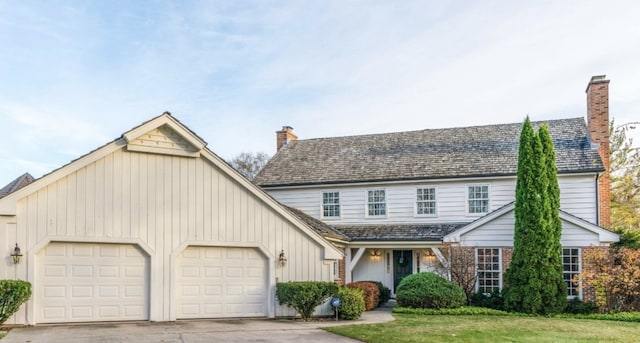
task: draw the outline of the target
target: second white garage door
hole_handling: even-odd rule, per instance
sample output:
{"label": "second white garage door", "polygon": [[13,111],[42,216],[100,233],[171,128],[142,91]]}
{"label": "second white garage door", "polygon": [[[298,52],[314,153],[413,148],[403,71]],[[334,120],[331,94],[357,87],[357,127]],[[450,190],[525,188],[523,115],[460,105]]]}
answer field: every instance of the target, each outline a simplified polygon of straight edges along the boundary
{"label": "second white garage door", "polygon": [[176,315],[178,319],[197,318],[253,317],[262,317],[267,315],[267,269],[266,258],[255,248],[207,247],[187,247],[179,257],[177,263],[176,295],[177,311]]}

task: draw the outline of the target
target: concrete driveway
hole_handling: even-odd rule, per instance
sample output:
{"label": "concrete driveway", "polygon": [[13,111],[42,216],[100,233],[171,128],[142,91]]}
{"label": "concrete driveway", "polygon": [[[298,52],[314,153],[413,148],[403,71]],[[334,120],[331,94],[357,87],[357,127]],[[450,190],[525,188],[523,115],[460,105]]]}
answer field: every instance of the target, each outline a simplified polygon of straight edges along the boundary
{"label": "concrete driveway", "polygon": [[101,342],[134,342],[138,343],[165,342],[195,343],[200,342],[275,342],[282,343],[293,342],[297,343],[306,342],[358,342],[358,341],[321,330],[320,327],[338,325],[381,323],[393,320],[389,307],[382,307],[373,311],[365,312],[360,319],[353,321],[341,321],[303,322],[288,320],[256,319],[221,320],[195,320],[157,323],[153,322],[108,323],[73,325],[41,325],[32,327],[14,328],[0,342],[5,343],[48,343],[63,342],[68,343]]}

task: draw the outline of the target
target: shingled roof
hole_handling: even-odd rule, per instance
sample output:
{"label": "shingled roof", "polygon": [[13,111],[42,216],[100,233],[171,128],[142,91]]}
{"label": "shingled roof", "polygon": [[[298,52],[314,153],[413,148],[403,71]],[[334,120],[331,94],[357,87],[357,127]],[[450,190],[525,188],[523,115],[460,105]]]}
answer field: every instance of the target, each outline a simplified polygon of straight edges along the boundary
{"label": "shingled roof", "polygon": [[307,214],[302,211],[292,207],[284,206],[290,212],[299,219],[303,221],[322,236],[329,239],[336,239],[345,241],[349,241],[350,239],[348,236],[330,226],[319,220]]}
{"label": "shingled roof", "polygon": [[335,226],[334,228],[346,235],[353,241],[430,241],[441,242],[444,236],[468,224],[469,223],[446,223],[444,224],[410,224],[388,225],[361,225]]}
{"label": "shingled roof", "polygon": [[26,186],[35,181],[34,177],[29,174],[30,173],[25,173],[14,180],[8,184],[4,187],[0,189],[0,199]]}
{"label": "shingled roof", "polygon": [[[522,123],[425,130],[354,136],[312,139],[291,141],[274,156],[254,179],[254,183],[264,187],[294,185],[331,184],[379,181],[515,175],[517,167],[517,150]],[[555,145],[558,173],[602,172],[604,168],[596,148],[591,145],[586,124],[583,118],[571,118],[533,123],[535,128],[546,122]]]}

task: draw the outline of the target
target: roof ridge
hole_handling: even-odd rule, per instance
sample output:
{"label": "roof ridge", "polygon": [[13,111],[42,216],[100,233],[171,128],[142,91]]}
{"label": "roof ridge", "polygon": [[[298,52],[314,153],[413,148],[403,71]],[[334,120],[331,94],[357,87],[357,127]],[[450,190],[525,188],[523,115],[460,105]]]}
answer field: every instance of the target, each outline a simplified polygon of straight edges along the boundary
{"label": "roof ridge", "polygon": [[[434,132],[448,130],[473,129],[476,128],[503,127],[517,125],[522,125],[523,122],[512,122],[510,123],[487,124],[467,126],[457,126],[438,128],[428,128],[416,130],[412,130],[388,132],[374,133],[361,134],[338,136],[321,137],[297,139],[290,142],[289,143],[313,141],[330,140],[339,139],[372,137],[388,135],[393,135],[415,133]],[[569,117],[571,118],[566,118],[542,120],[531,121],[534,126],[538,124],[552,122],[571,121],[580,120],[584,121],[584,117]]]}

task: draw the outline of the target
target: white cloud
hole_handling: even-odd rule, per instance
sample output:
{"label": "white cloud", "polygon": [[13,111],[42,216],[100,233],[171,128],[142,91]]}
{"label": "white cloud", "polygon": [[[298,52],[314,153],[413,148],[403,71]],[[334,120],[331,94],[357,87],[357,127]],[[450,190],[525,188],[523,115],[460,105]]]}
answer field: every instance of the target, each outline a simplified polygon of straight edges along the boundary
{"label": "white cloud", "polygon": [[632,1],[513,1],[457,2],[428,1],[216,2],[156,2],[149,4],[75,3],[47,5],[25,2],[8,5],[0,11],[0,43],[8,49],[0,58],[0,76],[13,82],[0,83],[0,117],[5,135],[0,137],[0,159],[14,166],[0,169],[0,184],[26,171],[57,167],[111,140],[132,127],[168,109],[207,141],[212,149],[226,159],[244,151],[275,152],[275,129],[291,124],[301,138],[520,121],[528,114],[534,119],[584,116],[585,88],[591,75],[606,73],[611,80],[611,111],[617,122],[634,121],[640,108],[640,66],[637,62],[640,51],[639,5]]}

